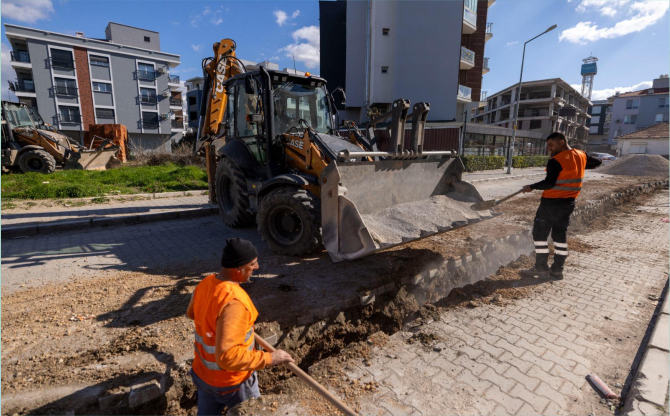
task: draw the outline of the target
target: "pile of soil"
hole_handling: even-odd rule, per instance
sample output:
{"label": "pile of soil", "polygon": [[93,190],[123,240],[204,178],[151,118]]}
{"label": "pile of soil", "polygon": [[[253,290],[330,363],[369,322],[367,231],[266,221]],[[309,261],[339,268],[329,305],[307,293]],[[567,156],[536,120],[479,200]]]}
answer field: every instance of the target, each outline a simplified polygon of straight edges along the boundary
{"label": "pile of soil", "polygon": [[624,156],[599,168],[597,172],[614,175],[635,176],[651,176],[668,177],[670,166],[668,160],[658,155],[636,154]]}

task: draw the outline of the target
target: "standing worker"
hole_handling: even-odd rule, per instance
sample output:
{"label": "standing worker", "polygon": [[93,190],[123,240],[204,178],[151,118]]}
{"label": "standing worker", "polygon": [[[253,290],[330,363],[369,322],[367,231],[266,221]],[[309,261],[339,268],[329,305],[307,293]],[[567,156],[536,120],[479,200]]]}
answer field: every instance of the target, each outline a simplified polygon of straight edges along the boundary
{"label": "standing worker", "polygon": [[[567,238],[567,233],[570,217],[575,207],[575,201],[581,191],[585,169],[593,169],[601,165],[601,160],[589,155],[583,151],[571,148],[568,144],[565,135],[560,132],[555,132],[548,135],[546,141],[548,150],[551,156],[546,167],[546,178],[534,184],[524,186],[523,191],[525,193],[535,190],[543,190],[541,201],[535,217],[532,231],[536,255],[536,263],[532,268],[520,271],[520,275],[535,277],[545,277],[549,274],[553,278],[558,280],[563,279],[563,268],[568,255]],[[554,260],[550,270],[548,264],[549,250],[547,242],[550,232],[554,243]]]}
{"label": "standing worker", "polygon": [[187,310],[187,316],[195,322],[195,354],[192,366],[191,375],[194,383],[197,387],[197,397],[198,415],[220,415],[226,406],[230,409],[250,398],[260,397],[256,371],[268,366],[272,366],[294,361],[286,351],[278,350],[272,353],[255,350],[254,326],[258,313],[247,293],[240,285],[248,281],[254,270],[259,268],[257,251],[251,242],[237,238],[227,239],[221,260],[221,268],[218,274],[209,275],[197,285]]}

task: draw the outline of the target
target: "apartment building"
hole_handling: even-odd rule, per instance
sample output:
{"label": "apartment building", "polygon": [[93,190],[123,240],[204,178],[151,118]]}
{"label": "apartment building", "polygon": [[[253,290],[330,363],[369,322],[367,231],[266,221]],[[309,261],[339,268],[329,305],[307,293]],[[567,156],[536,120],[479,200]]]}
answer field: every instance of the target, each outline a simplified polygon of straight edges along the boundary
{"label": "apartment building", "polygon": [[520,100],[516,97],[519,84],[512,85],[488,97],[486,106],[478,109],[472,120],[476,123],[481,123],[504,127],[513,128],[515,105],[519,105],[519,110],[517,128],[522,130],[539,131],[544,137],[552,132],[559,131],[564,133],[571,143],[585,143],[587,134],[586,121],[592,116],[587,112],[592,103],[560,78],[523,82],[521,87]]}
{"label": "apartment building", "polygon": [[162,51],[158,32],[111,22],[106,26],[104,38],[87,37],[81,32],[71,35],[9,24],[5,24],[6,36],[11,46],[11,64],[16,73],[16,81],[10,82],[10,88],[18,100],[36,108],[45,121],[81,143],[91,124],[122,124],[127,126],[131,148],[137,150],[165,149],[169,152],[171,140],[180,140],[184,128],[179,76],[170,76],[169,71],[180,64],[180,56]]}
{"label": "apartment building", "polygon": [[616,145],[617,137],[664,122],[668,122],[670,106],[669,97],[669,80],[668,75],[662,75],[658,78],[653,80],[652,87],[647,89],[631,92],[619,93],[607,99],[611,104],[611,121],[608,134],[608,145]]}
{"label": "apartment building", "polygon": [[598,100],[591,103],[593,104],[588,110],[588,114],[591,115],[591,119],[587,118],[586,125],[588,132],[586,147],[587,150],[597,152],[612,152],[613,154],[614,149],[608,142],[608,137],[610,124],[610,120],[612,107],[608,100]]}
{"label": "apartment building", "polygon": [[328,89],[333,90],[338,86],[344,88],[347,96],[346,105],[338,105],[342,117],[361,122],[365,121],[368,107],[376,108],[383,113],[389,110],[393,100],[400,98],[408,99],[413,103],[424,101],[431,103],[428,122],[444,122],[461,120],[463,112],[479,105],[481,92],[482,76],[489,71],[488,59],[484,56],[485,42],[493,37],[492,24],[487,22],[487,10],[494,0],[463,0],[457,1],[320,1],[321,76],[328,81]]}

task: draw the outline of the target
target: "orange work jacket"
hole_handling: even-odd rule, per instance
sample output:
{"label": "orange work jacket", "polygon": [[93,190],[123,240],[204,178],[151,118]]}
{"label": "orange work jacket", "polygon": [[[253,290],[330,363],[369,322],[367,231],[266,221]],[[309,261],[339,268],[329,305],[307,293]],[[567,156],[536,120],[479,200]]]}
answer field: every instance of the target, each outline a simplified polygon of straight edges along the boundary
{"label": "orange work jacket", "polygon": [[238,285],[231,282],[220,281],[214,274],[207,277],[200,282],[194,292],[193,307],[195,327],[195,354],[192,369],[203,381],[212,386],[219,387],[235,386],[245,381],[253,373],[249,371],[230,371],[221,369],[217,364],[215,353],[215,345],[217,320],[225,306],[233,300],[239,301],[249,312],[248,328],[243,345],[250,351],[255,349],[254,332],[254,323],[258,316],[258,313],[247,293]]}
{"label": "orange work jacket", "polygon": [[587,157],[585,152],[575,149],[572,149],[561,152],[552,158],[559,162],[562,168],[554,187],[543,191],[542,198],[577,198],[581,190],[586,165]]}

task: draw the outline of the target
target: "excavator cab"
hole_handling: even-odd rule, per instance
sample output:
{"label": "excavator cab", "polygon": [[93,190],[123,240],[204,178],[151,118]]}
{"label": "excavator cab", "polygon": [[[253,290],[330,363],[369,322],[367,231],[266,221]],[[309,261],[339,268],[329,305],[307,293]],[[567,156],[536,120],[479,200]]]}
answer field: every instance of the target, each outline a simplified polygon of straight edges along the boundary
{"label": "excavator cab", "polygon": [[[224,222],[231,227],[242,227],[256,223],[260,234],[273,251],[287,255],[304,255],[324,246],[333,261],[351,260],[385,249],[441,233],[491,217],[490,211],[472,211],[471,204],[484,200],[475,187],[461,180],[464,166],[453,150],[424,151],[424,127],[430,104],[417,102],[411,109],[409,101],[401,99],[394,101],[389,112],[368,123],[364,134],[353,123],[345,122],[350,132],[342,136],[334,125],[335,104],[326,87],[326,80],[316,76],[291,74],[264,68],[247,72],[234,56],[234,42],[225,40],[214,46],[215,53],[226,53],[214,57],[205,67],[205,89],[207,96],[200,113],[199,142],[207,159],[211,203],[217,203]],[[386,150],[379,150],[375,131],[381,123],[386,123],[389,134]]]}

